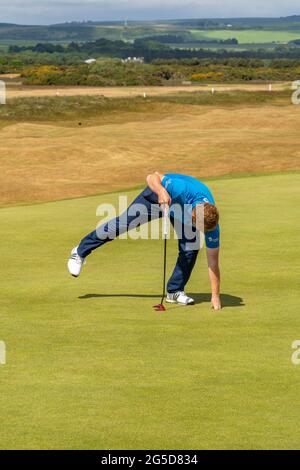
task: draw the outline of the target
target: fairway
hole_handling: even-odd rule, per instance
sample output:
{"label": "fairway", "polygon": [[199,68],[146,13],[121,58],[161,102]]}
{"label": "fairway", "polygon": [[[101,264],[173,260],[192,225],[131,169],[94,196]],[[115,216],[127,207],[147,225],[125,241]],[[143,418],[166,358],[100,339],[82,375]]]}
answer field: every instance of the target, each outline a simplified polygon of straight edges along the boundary
{"label": "fairway", "polygon": [[226,40],[227,39],[236,38],[240,44],[246,44],[255,43],[259,44],[268,43],[274,42],[283,43],[295,40],[300,39],[300,30],[293,31],[289,30],[285,31],[272,30],[268,31],[248,30],[235,30],[231,29],[223,30],[213,30],[209,31],[192,29],[194,30],[190,30],[195,39],[201,39],[205,40],[214,39]]}
{"label": "fairway", "polygon": [[[124,98],[143,97],[145,92],[147,98],[157,96],[174,95],[178,93],[210,92],[213,85],[219,92],[240,90],[247,91],[264,91],[269,88],[267,83],[254,83],[240,83],[238,84],[211,84],[171,86],[155,86],[101,87],[89,87],[71,86],[65,87],[51,86],[37,87],[33,86],[19,87],[7,87],[7,95],[8,99],[21,98],[27,98],[67,96],[104,96],[108,98]],[[291,86],[289,82],[278,82],[273,85],[273,90],[278,91],[286,89]]]}
{"label": "fairway", "polygon": [[[0,365],[1,392],[0,397],[0,449],[229,449],[299,449],[299,389],[300,367],[291,364],[292,342],[300,338],[300,324],[298,291],[299,267],[298,202],[300,178],[299,172],[273,175],[214,179],[209,182],[221,211],[222,248],[221,253],[223,311],[211,312],[209,301],[209,285],[203,252],[186,291],[194,294],[198,304],[192,307],[169,306],[164,314],[153,311],[152,305],[159,301],[162,269],[162,241],[120,240],[107,245],[90,257],[81,278],[73,280],[66,271],[66,263],[70,250],[80,238],[96,226],[96,205],[105,202],[117,202],[117,193],[63,201],[1,209],[1,260],[6,272],[1,284],[1,322],[0,339],[7,345],[7,365]],[[177,251],[176,241],[171,241],[168,257],[168,269],[172,269]],[[127,192],[131,200],[137,191]],[[55,134],[58,130],[49,128]]]}

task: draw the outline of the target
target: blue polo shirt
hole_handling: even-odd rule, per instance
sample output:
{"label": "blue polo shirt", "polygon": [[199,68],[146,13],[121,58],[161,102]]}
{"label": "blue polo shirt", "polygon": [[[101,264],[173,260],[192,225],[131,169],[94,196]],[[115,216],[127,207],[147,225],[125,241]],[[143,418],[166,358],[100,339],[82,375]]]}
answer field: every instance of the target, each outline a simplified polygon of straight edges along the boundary
{"label": "blue polo shirt", "polygon": [[[177,204],[183,208],[185,208],[188,204],[192,209],[198,204],[210,203],[215,204],[214,198],[210,190],[205,184],[190,176],[179,174],[166,174],[162,180],[162,185],[167,191],[171,198],[171,212],[172,210],[172,206]],[[206,247],[210,248],[218,248],[220,244],[220,228],[219,224],[214,231],[205,232]]]}

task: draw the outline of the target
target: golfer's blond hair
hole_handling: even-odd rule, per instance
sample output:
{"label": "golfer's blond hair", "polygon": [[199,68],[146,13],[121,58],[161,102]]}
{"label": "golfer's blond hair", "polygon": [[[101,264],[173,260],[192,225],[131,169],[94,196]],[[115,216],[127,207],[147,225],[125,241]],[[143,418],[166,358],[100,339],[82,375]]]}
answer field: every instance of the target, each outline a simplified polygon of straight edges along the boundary
{"label": "golfer's blond hair", "polygon": [[204,206],[204,230],[207,231],[215,229],[219,222],[219,213],[217,207],[214,205],[209,203],[205,203]]}

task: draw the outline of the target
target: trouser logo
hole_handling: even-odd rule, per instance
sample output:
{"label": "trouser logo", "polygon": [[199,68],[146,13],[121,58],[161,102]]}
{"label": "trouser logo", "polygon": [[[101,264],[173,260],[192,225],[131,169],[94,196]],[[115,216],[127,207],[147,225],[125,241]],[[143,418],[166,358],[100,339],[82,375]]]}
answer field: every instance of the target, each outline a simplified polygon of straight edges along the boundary
{"label": "trouser logo", "polygon": [[6,363],[6,346],[4,341],[0,341],[0,365],[5,365]]}
{"label": "trouser logo", "polygon": [[6,104],[6,85],[4,81],[0,81],[0,104]]}

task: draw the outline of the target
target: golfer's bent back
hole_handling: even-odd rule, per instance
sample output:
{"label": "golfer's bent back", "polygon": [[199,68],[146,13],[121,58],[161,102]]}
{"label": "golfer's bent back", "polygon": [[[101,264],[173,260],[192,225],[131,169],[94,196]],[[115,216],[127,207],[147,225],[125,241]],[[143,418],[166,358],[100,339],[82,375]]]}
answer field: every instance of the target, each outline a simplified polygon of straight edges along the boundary
{"label": "golfer's bent back", "polygon": [[[218,311],[221,307],[220,293],[219,245],[220,241],[219,214],[212,194],[207,186],[193,177],[179,174],[161,174],[157,172],[147,176],[147,187],[133,202],[123,214],[98,228],[82,239],[79,245],[72,250],[68,263],[68,268],[71,275],[75,277],[79,276],[86,258],[92,251],[117,237],[128,230],[139,226],[161,216],[163,212],[161,207],[166,204],[170,207],[170,220],[178,236],[179,252],[177,262],[167,285],[167,302],[188,305],[194,304],[194,300],[185,294],[185,287],[192,273],[199,251],[199,220],[198,213],[202,213],[204,220],[204,229],[208,268],[212,294],[211,299],[212,308]],[[142,214],[137,215],[133,209],[134,205],[143,206]]]}

